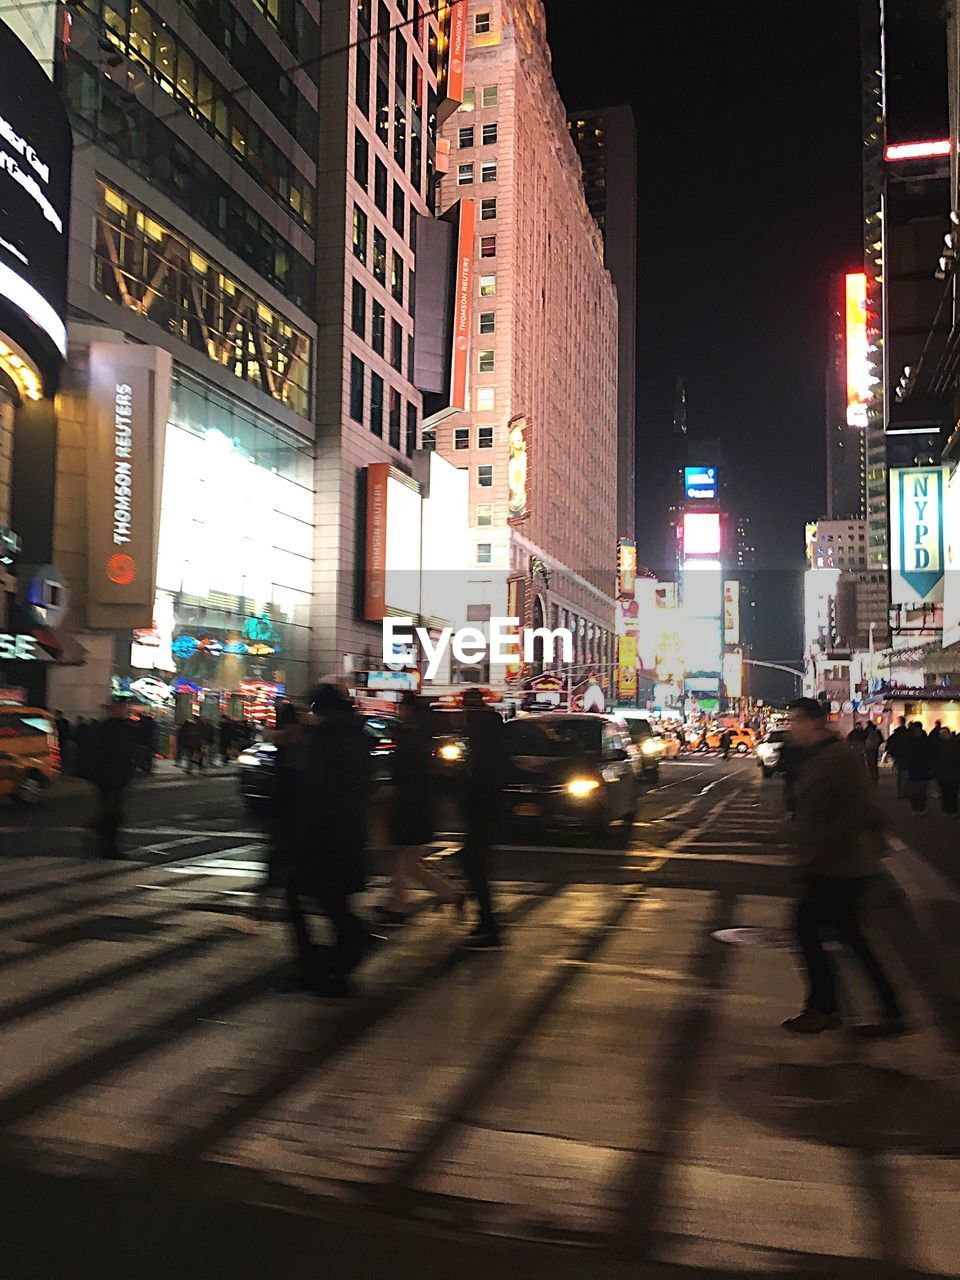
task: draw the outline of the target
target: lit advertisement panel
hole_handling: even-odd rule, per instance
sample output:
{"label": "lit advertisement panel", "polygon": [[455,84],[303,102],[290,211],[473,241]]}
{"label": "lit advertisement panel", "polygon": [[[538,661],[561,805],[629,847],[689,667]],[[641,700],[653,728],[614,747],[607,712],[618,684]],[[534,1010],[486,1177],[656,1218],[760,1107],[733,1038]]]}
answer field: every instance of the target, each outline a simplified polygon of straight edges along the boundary
{"label": "lit advertisement panel", "polygon": [[847,385],[847,426],[865,428],[867,424],[867,409],[870,397],[871,381],[867,334],[866,302],[867,294],[865,273],[847,273],[845,280],[846,381]]}
{"label": "lit advertisement panel", "polygon": [[737,645],[740,640],[741,625],[740,582],[733,580],[724,583],[724,643],[730,645]]}
{"label": "lit advertisement panel", "polygon": [[514,525],[526,521],[530,516],[530,471],[529,424],[525,415],[516,415],[508,425],[508,454],[507,465],[508,487],[508,523]]}
{"label": "lit advertisement panel", "polygon": [[717,469],[713,467],[693,466],[684,468],[684,483],[686,498],[691,499],[717,499]]}
{"label": "lit advertisement panel", "polygon": [[718,512],[685,512],[683,516],[682,535],[684,556],[719,556],[721,549],[721,518]]}
{"label": "lit advertisement panel", "polygon": [[635,541],[621,537],[618,547],[617,598],[621,600],[634,598],[636,589],[637,557]]}
{"label": "lit advertisement panel", "polygon": [[890,469],[891,601],[892,606],[942,603],[944,598],[944,578],[945,560],[943,523],[946,470],[943,466]]}
{"label": "lit advertisement panel", "polygon": [[722,647],[720,623],[719,619],[686,617],[683,622],[681,632],[686,671],[693,674],[718,673],[722,670]]}
{"label": "lit advertisement panel", "polygon": [[956,468],[950,478],[945,495],[943,524],[944,528],[945,568],[943,619],[943,643],[944,647],[960,642],[960,468]]}
{"label": "lit advertisement panel", "polygon": [[385,582],[385,603],[388,610],[395,610],[403,614],[418,615],[420,611],[421,508],[422,502],[418,486],[392,472],[387,481]]}
{"label": "lit advertisement panel", "polygon": [[683,610],[688,617],[717,619],[721,617],[723,594],[722,569],[719,561],[711,560],[684,561],[683,570]]}
{"label": "lit advertisement panel", "polygon": [[739,698],[743,696],[743,657],[741,652],[737,651],[723,655],[723,679],[727,696],[731,698]]}
{"label": "lit advertisement panel", "polygon": [[885,148],[884,157],[889,162],[923,159],[949,156],[952,151],[952,141],[948,138],[925,141],[905,143],[888,144]]}

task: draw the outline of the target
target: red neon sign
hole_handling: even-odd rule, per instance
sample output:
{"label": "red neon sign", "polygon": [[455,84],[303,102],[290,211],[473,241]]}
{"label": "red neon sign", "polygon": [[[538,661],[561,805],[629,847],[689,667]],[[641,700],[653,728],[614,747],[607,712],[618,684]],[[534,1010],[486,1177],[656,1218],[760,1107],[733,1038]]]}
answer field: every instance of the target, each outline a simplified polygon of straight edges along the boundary
{"label": "red neon sign", "polygon": [[887,161],[898,161],[946,156],[950,155],[952,151],[952,143],[950,139],[941,139],[914,143],[888,144],[885,148],[884,156]]}

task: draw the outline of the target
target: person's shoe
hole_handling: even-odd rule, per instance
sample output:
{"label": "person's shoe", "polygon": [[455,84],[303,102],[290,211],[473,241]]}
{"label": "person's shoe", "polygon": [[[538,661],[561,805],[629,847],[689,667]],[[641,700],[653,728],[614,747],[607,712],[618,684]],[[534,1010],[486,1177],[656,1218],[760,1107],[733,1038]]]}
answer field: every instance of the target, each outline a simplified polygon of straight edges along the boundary
{"label": "person's shoe", "polygon": [[901,1016],[896,1018],[888,1018],[876,1023],[858,1025],[853,1028],[854,1034],[861,1038],[872,1039],[892,1038],[910,1034],[911,1029],[907,1022]]}
{"label": "person's shoe", "polygon": [[487,931],[474,931],[464,939],[463,946],[468,949],[475,950],[497,950],[502,949],[502,939],[499,930],[491,930]]}
{"label": "person's shoe", "polygon": [[818,1035],[826,1031],[836,1030],[841,1027],[842,1021],[838,1014],[827,1014],[814,1009],[805,1009],[799,1014],[786,1020],[781,1024],[783,1029],[796,1034]]}

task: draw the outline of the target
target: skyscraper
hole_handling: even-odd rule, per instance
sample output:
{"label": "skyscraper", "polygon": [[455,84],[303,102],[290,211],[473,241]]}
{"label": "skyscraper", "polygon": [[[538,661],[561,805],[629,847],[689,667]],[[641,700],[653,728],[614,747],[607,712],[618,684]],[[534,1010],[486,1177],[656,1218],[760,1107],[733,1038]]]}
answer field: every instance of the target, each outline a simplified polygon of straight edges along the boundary
{"label": "skyscraper", "polygon": [[862,273],[838,274],[831,276],[829,290],[828,366],[826,380],[826,511],[829,519],[866,519],[866,430],[861,418],[867,412],[864,404],[852,404],[850,388],[858,376],[850,371],[862,363],[861,356],[866,352],[866,333],[863,324],[862,297],[865,279]]}
{"label": "skyscraper", "polygon": [[627,104],[603,109],[592,109],[570,113],[569,128],[583,167],[583,180],[587,204],[603,235],[606,264],[617,290],[619,339],[618,380],[618,533],[628,537],[635,537],[636,440],[637,276],[637,137],[633,111]]}

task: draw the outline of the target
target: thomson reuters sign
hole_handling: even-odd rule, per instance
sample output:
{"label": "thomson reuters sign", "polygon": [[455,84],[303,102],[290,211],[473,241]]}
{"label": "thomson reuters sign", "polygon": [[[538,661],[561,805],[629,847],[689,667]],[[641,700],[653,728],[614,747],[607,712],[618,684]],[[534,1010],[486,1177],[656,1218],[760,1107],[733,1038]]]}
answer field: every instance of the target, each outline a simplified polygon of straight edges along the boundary
{"label": "thomson reuters sign", "polygon": [[88,622],[91,627],[129,628],[150,626],[153,612],[164,440],[166,429],[172,361],[169,355],[154,347],[93,342],[90,354],[90,443],[88,459],[88,563],[87,586]]}

